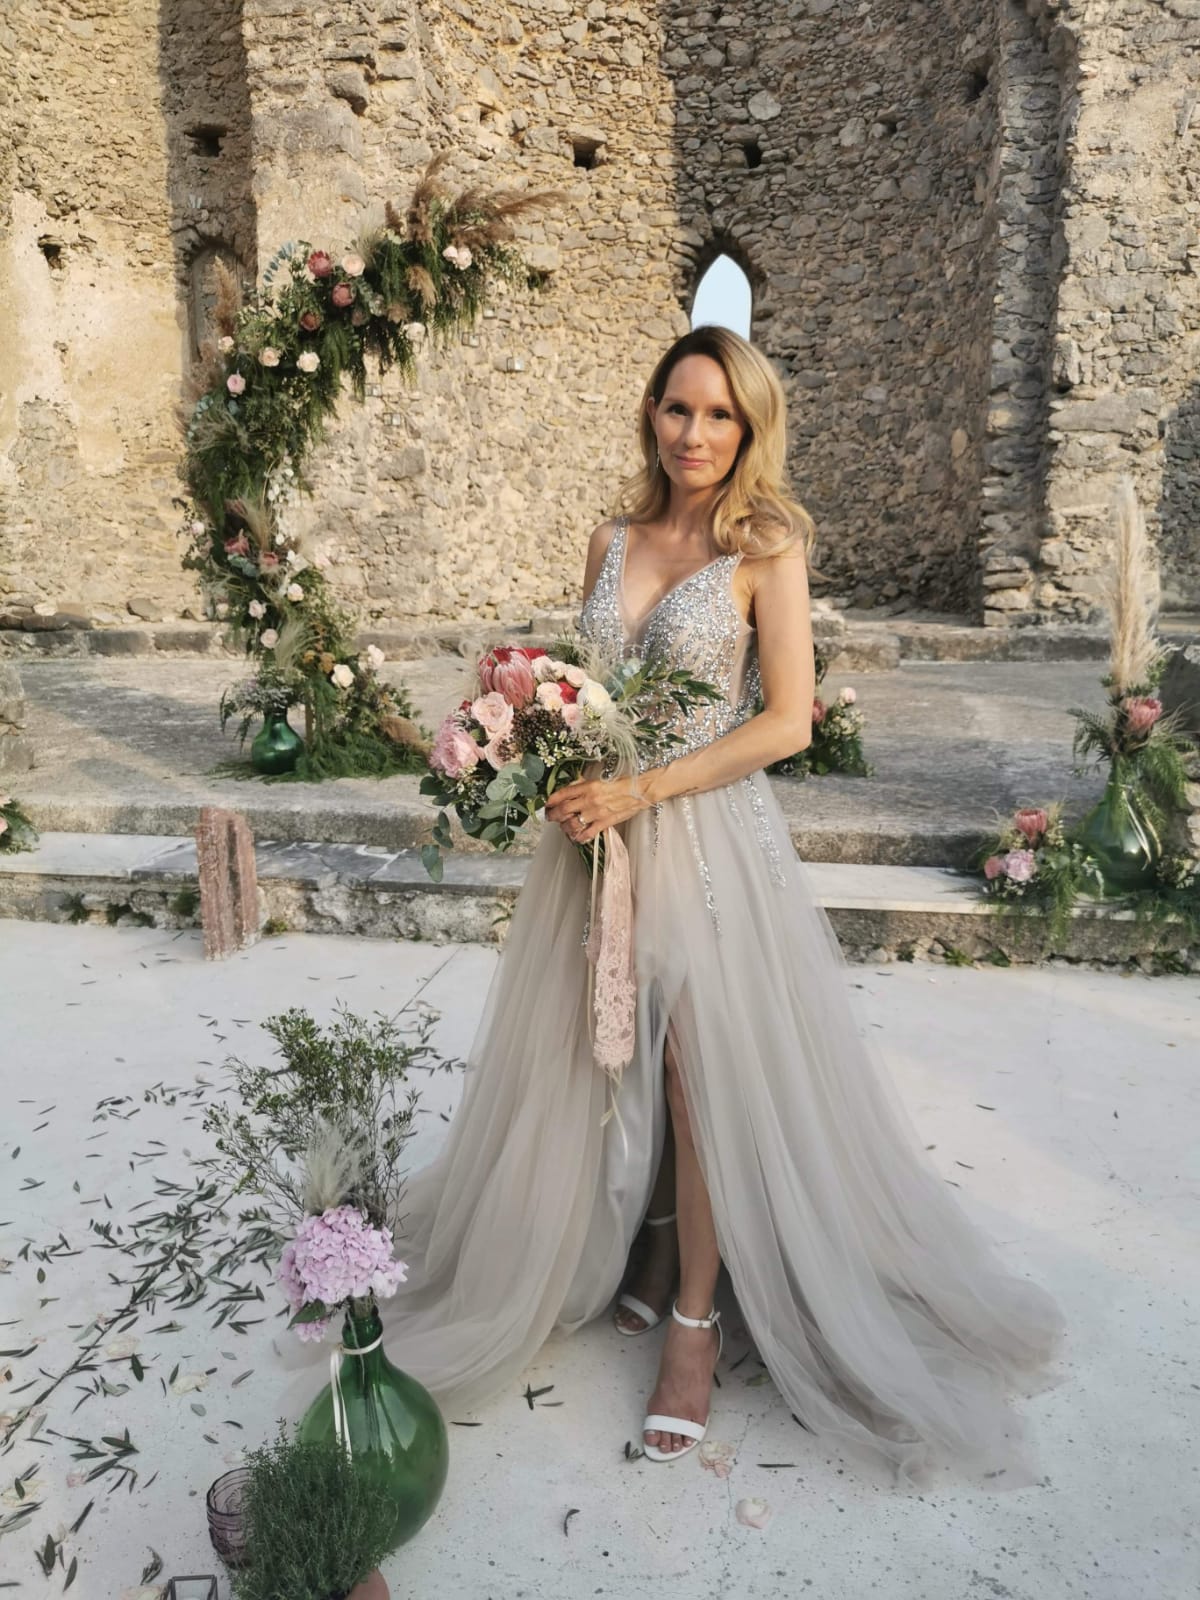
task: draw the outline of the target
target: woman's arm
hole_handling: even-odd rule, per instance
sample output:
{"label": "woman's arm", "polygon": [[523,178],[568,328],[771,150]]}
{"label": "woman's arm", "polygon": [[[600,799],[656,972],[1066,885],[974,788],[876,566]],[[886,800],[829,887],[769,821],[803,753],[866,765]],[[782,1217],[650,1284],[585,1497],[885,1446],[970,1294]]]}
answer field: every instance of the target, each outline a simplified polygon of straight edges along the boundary
{"label": "woman's arm", "polygon": [[[753,598],[765,709],[704,748],[636,776],[611,779],[581,779],[556,791],[545,808],[546,820],[559,823],[575,842],[588,842],[602,830],[666,799],[727,785],[811,743],[815,672],[806,559],[801,549],[794,548],[780,555],[755,562]],[[594,531],[588,553],[588,572],[594,582],[593,546],[600,545],[595,572],[607,546],[603,523]],[[581,826],[573,820],[579,811],[587,821]]]}

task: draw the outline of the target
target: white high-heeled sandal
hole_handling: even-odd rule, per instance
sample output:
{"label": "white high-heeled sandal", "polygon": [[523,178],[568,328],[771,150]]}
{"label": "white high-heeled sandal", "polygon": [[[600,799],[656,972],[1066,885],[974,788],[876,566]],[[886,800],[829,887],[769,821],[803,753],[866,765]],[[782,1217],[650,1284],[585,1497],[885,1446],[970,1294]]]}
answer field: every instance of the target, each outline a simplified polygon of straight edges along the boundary
{"label": "white high-heeled sandal", "polygon": [[[617,1308],[625,1308],[642,1318],[646,1325],[642,1328],[628,1328],[623,1326],[617,1318],[614,1311],[613,1323],[619,1333],[628,1337],[638,1336],[649,1331],[663,1320],[664,1314],[657,1313],[642,1300],[623,1291],[618,1297]],[[644,1221],[647,1226],[654,1227],[664,1226],[676,1220],[676,1211],[660,1217],[645,1217]]]}
{"label": "white high-heeled sandal", "polygon": [[[664,1451],[643,1441],[642,1449],[645,1456],[652,1461],[672,1461],[688,1454],[704,1439],[709,1421],[702,1424],[688,1419],[659,1414],[649,1414],[643,1420],[643,1434],[649,1430],[682,1435],[692,1441],[676,1451]],[[707,1319],[692,1319],[678,1312],[677,1301],[673,1301],[671,1311],[672,1317],[683,1326],[699,1329],[707,1329],[717,1326],[718,1346],[716,1360],[719,1361],[723,1347],[723,1332],[719,1322],[720,1314],[715,1308]]]}

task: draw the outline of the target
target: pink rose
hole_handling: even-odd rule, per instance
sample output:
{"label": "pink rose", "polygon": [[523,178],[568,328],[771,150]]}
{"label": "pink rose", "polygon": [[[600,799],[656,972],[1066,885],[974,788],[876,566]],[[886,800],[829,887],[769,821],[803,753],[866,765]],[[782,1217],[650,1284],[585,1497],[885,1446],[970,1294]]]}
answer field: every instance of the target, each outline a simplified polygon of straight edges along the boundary
{"label": "pink rose", "polygon": [[855,703],[857,698],[856,690],[851,686],[846,686],[841,689],[838,696],[838,700],[842,703],[847,705],[851,705]]}
{"label": "pink rose", "polygon": [[315,278],[326,278],[333,272],[333,263],[329,254],[322,250],[315,250],[310,254],[307,264],[309,270]]}
{"label": "pink rose", "polygon": [[1036,845],[1045,833],[1048,825],[1048,815],[1044,809],[1029,808],[1016,811],[1013,824],[1031,845]]}
{"label": "pink rose", "polygon": [[1161,701],[1153,697],[1135,697],[1123,699],[1121,705],[1125,712],[1128,726],[1132,733],[1139,736],[1146,735],[1163,714],[1163,706]]}
{"label": "pink rose", "polygon": [[262,570],[272,570],[278,568],[280,562],[280,558],[276,553],[268,551],[261,554],[259,558],[259,565]]}
{"label": "pink rose", "polygon": [[993,855],[984,862],[983,870],[986,878],[990,881],[999,876],[1004,870],[1003,858]]}
{"label": "pink rose", "polygon": [[350,284],[339,283],[332,289],[330,298],[333,304],[340,308],[345,308],[352,304],[354,299],[354,292]]}
{"label": "pink rose", "polygon": [[230,394],[237,396],[242,394],[245,390],[246,386],[246,379],[240,374],[235,372],[229,375],[226,380],[226,387]]}
{"label": "pink rose", "polygon": [[314,332],[321,326],[321,316],[316,310],[307,310],[298,318],[300,327],[307,332]]}
{"label": "pink rose", "polygon": [[457,780],[476,766],[480,757],[480,748],[452,713],[445,718],[438,731],[429,758],[429,766],[452,780]]}
{"label": "pink rose", "polygon": [[823,701],[819,698],[814,698],[812,712],[812,721],[814,726],[819,725],[824,719],[827,709]]}
{"label": "pink rose", "polygon": [[472,701],[471,714],[480,724],[489,740],[507,736],[512,727],[514,708],[499,691],[492,691]]}
{"label": "pink rose", "polygon": [[562,719],[564,724],[570,731],[574,732],[578,730],[584,719],[585,709],[577,703],[565,703],[562,707]]}
{"label": "pink rose", "polygon": [[1014,882],[1028,882],[1035,874],[1037,868],[1033,851],[1021,849],[1008,852],[1002,859],[1001,865],[1004,872]]}
{"label": "pink rose", "polygon": [[484,693],[498,692],[512,705],[519,708],[528,704],[533,699],[535,686],[534,673],[529,653],[518,647],[501,646],[490,652],[479,663],[480,684]]}

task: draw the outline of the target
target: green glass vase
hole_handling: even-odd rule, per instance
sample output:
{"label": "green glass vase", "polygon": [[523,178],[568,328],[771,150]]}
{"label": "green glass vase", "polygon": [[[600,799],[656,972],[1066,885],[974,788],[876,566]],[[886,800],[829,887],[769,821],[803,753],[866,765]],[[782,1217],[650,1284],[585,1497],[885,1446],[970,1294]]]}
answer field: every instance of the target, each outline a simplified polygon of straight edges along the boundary
{"label": "green glass vase", "polygon": [[[440,1409],[422,1384],[393,1365],[382,1349],[382,1325],[377,1308],[363,1314],[347,1313],[343,1329],[343,1350],[339,1378],[348,1447],[354,1464],[377,1478],[391,1493],[396,1509],[392,1550],[409,1541],[432,1514],[443,1491],[448,1469],[448,1434]],[[302,1419],[299,1432],[302,1440],[315,1441],[336,1437],[333,1386],[326,1385]]]}
{"label": "green glass vase", "polygon": [[267,775],[276,775],[292,771],[304,746],[304,741],[291,727],[287,719],[287,712],[264,714],[264,725],[252,742],[250,754],[251,765],[256,772]]}
{"label": "green glass vase", "polygon": [[1161,855],[1161,841],[1139,804],[1136,783],[1119,757],[1114,757],[1108,781],[1101,799],[1083,819],[1075,837],[1096,866],[1101,896],[1109,898],[1119,897],[1150,885],[1154,881],[1156,867]]}

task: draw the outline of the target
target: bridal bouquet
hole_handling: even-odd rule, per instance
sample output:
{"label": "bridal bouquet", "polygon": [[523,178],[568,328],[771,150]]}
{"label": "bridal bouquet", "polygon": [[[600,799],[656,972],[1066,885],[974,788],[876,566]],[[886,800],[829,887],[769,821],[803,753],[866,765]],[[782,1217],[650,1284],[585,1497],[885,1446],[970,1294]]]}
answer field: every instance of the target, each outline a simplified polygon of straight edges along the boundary
{"label": "bridal bouquet", "polygon": [[[687,712],[699,701],[720,698],[720,689],[664,664],[634,657],[606,664],[583,639],[562,637],[552,653],[541,647],[497,646],[479,661],[474,694],[443,719],[428,758],[429,771],[419,788],[440,806],[431,841],[422,848],[422,861],[434,882],[443,878],[442,850],[452,847],[447,806],[454,810],[465,833],[501,850],[508,849],[557,788],[580,777],[589,763],[600,762],[616,775],[637,770],[639,756],[681,741],[669,726],[677,711]],[[586,845],[579,847],[587,865],[603,867],[602,835],[596,852]]]}

